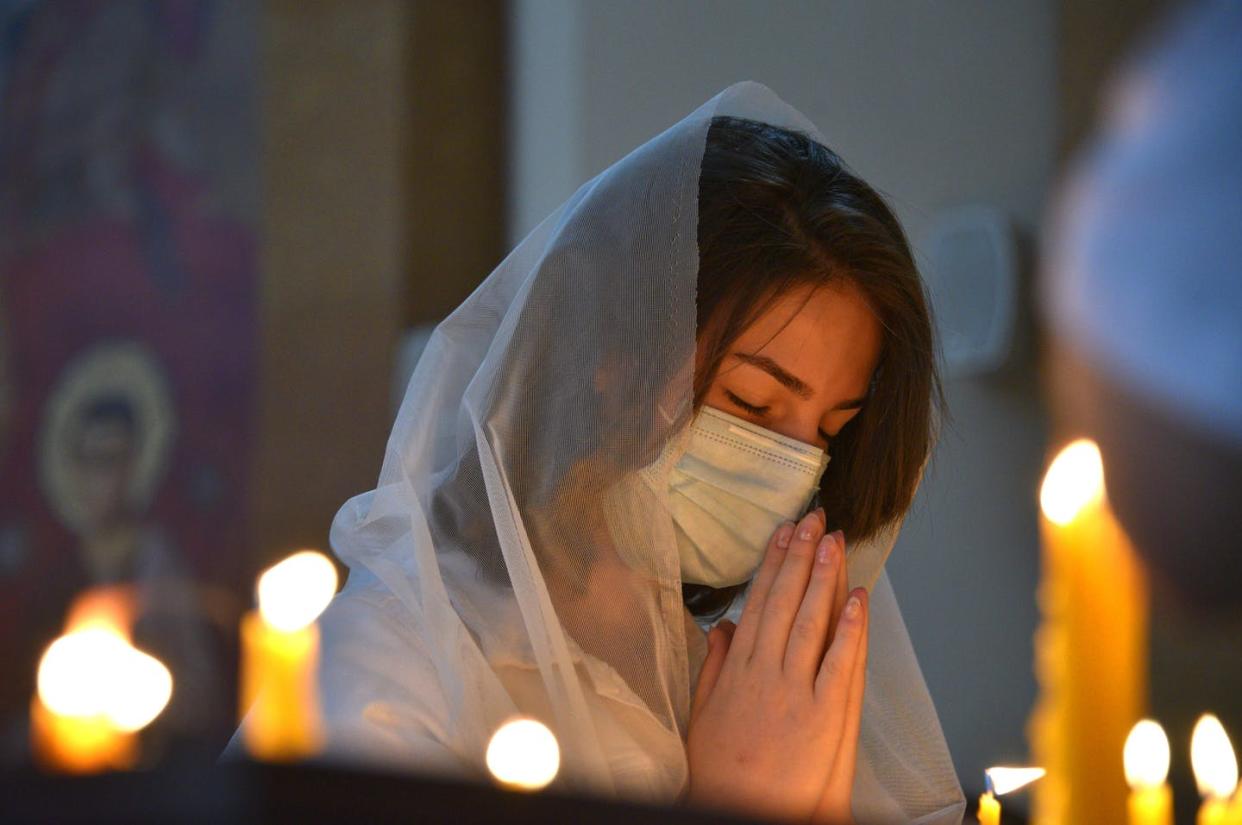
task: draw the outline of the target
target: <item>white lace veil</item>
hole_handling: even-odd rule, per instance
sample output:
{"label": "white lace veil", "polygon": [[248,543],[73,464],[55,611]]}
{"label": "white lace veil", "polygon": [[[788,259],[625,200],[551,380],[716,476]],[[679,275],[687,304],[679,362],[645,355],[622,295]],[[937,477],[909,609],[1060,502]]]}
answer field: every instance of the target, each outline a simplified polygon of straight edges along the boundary
{"label": "white lace veil", "polygon": [[[588,182],[526,237],[473,294],[435,330],[415,370],[392,432],[377,489],[350,500],[337,515],[331,537],[334,550],[358,575],[375,577],[409,614],[444,717],[435,737],[464,764],[480,766],[491,731],[515,712],[533,713],[551,727],[561,744],[564,786],[593,792],[673,800],[687,779],[683,744],[693,683],[705,651],[702,636],[683,606],[673,530],[662,499],[636,476],[690,420],[696,317],[698,179],[709,124],[716,114],[754,119],[822,138],[809,122],[762,85],[742,82],[729,88]],[[858,822],[959,822],[965,802],[883,565],[895,532],[851,552],[851,579],[873,584],[870,654],[854,803]]]}

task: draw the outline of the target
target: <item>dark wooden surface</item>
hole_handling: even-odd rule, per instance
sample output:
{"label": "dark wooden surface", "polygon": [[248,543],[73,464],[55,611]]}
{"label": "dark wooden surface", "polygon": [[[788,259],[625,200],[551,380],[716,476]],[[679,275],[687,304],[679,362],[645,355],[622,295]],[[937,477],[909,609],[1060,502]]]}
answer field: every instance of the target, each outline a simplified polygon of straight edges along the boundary
{"label": "dark wooden surface", "polygon": [[241,763],[198,770],[165,770],[80,778],[52,777],[26,769],[0,774],[0,822],[9,823],[406,823],[447,822],[459,825],[478,823],[543,823],[566,822],[670,824],[744,821],[691,810],[616,803],[549,792],[531,794],[510,792],[489,786],[366,773],[322,767],[286,767]]}

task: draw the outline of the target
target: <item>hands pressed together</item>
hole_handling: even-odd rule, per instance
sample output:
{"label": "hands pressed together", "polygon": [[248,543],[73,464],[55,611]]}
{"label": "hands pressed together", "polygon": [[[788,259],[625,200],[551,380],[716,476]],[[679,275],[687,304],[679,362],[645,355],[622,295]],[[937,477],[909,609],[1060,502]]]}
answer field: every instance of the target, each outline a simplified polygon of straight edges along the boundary
{"label": "hands pressed together", "polygon": [[692,704],[687,746],[690,778],[687,800],[692,804],[728,809],[761,817],[804,822],[851,823],[850,796],[853,781],[864,688],[868,622],[868,595],[862,587],[848,593],[842,533],[825,534],[824,514],[817,509],[795,525],[788,522],[775,532],[754,580],[739,625],[723,622],[708,634],[709,648]]}

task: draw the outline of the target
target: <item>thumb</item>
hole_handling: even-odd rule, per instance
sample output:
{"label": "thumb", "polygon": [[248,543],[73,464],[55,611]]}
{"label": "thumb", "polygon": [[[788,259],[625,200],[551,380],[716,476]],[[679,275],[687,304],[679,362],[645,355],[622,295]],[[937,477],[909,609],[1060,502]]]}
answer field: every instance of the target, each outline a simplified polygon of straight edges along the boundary
{"label": "thumb", "polygon": [[692,702],[691,721],[695,718],[710,695],[722,669],[736,626],[731,622],[726,620],[713,627],[708,636],[709,651],[702,667]]}

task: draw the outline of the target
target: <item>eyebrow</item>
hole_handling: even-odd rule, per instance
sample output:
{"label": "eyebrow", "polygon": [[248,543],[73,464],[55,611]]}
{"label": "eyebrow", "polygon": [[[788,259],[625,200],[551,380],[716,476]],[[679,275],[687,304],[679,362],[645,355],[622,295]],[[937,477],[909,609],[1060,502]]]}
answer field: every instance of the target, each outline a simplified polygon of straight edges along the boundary
{"label": "eyebrow", "polygon": [[[809,399],[814,395],[814,391],[802,380],[788,371],[768,356],[748,353],[732,353],[733,357],[747,364],[762,370],[803,399]],[[867,395],[858,398],[847,400],[833,407],[833,411],[843,411],[861,408],[867,400]]]}

